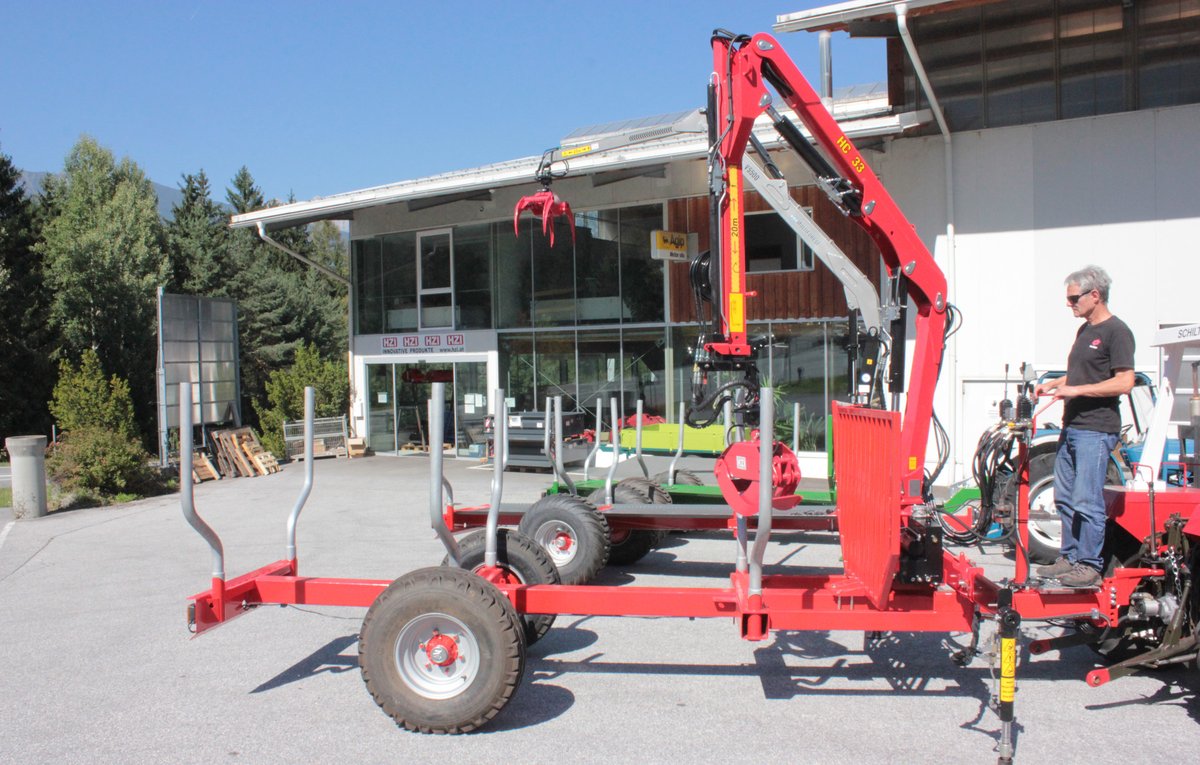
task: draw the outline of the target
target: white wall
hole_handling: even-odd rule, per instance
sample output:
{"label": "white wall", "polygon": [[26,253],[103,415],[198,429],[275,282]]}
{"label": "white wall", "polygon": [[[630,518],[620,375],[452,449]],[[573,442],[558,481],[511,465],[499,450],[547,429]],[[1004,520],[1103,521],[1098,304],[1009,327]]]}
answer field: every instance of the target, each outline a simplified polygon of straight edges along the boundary
{"label": "white wall", "polygon": [[882,155],[870,158],[887,186],[946,271],[956,273],[949,298],[963,311],[964,324],[947,356],[938,395],[938,412],[950,433],[959,467],[953,479],[963,478],[979,434],[995,417],[986,406],[1000,397],[1002,384],[981,382],[1001,377],[1009,362],[1014,380],[1020,362],[1032,362],[1039,370],[1064,367],[1066,354],[1079,322],[1065,305],[1063,278],[1089,262],[1105,267],[1113,278],[1110,306],[1132,329],[1138,342],[1137,369],[1154,373],[1159,356],[1149,344],[1160,323],[1200,321],[1200,201],[1200,107],[1195,105],[1033,125],[953,134],[955,229],[955,268],[948,263],[943,142],[940,136],[893,140]]}

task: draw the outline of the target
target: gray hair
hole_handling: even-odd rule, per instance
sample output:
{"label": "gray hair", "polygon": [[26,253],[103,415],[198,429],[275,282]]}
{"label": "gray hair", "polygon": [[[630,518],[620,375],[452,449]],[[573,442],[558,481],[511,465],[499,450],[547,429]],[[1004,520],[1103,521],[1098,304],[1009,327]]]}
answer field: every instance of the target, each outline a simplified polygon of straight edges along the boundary
{"label": "gray hair", "polygon": [[1098,291],[1101,302],[1108,303],[1109,290],[1112,283],[1112,279],[1103,268],[1093,265],[1089,265],[1068,275],[1064,281],[1065,285],[1076,284],[1080,289],[1081,293],[1087,293],[1094,289]]}

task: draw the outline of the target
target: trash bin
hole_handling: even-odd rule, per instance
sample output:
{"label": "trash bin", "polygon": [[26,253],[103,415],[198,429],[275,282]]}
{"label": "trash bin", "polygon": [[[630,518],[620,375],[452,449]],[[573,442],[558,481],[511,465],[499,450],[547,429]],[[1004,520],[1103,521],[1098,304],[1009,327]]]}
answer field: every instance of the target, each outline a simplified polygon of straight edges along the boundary
{"label": "trash bin", "polygon": [[5,446],[11,459],[13,511],[15,518],[33,518],[45,516],[47,512],[46,478],[45,467],[45,451],[48,439],[44,436],[13,436],[5,439]]}

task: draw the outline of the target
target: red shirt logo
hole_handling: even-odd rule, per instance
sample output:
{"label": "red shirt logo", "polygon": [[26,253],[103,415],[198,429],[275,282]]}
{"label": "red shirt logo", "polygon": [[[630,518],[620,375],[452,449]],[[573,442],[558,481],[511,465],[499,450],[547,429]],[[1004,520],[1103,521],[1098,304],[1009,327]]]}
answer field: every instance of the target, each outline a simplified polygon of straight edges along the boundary
{"label": "red shirt logo", "polygon": [[1092,341],[1090,345],[1091,349],[1096,350],[1100,348],[1101,341],[1098,337]]}

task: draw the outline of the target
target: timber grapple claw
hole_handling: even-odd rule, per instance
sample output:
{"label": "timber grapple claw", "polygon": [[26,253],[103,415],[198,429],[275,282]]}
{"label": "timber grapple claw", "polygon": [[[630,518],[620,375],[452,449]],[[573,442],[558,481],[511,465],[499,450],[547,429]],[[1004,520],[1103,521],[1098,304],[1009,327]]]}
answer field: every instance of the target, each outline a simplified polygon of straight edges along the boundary
{"label": "timber grapple claw", "polygon": [[[518,201],[514,213],[514,234],[519,236],[519,219],[522,212],[528,210],[541,218],[543,234],[548,236],[550,245],[554,247],[554,232],[553,219],[563,217],[573,221],[573,213],[569,204],[561,199],[548,188],[544,188],[537,193],[523,197]],[[574,226],[570,226],[573,244],[575,240]]]}

